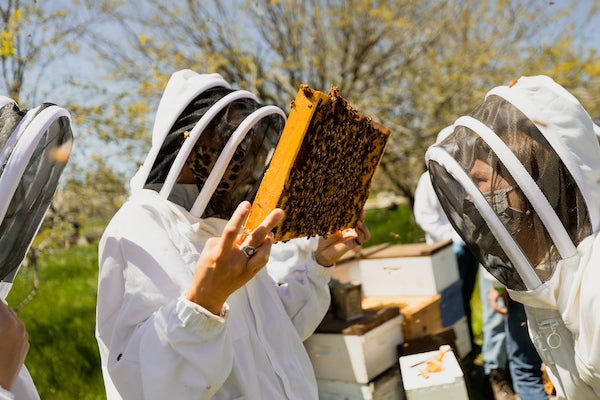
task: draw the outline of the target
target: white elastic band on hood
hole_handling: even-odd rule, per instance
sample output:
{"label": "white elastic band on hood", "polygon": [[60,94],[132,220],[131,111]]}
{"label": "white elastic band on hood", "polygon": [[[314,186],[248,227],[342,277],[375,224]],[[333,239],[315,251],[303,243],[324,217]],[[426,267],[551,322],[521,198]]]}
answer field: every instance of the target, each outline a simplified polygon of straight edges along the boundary
{"label": "white elastic band on hood", "polygon": [[0,108],[1,108],[10,103],[16,104],[16,102],[12,99],[8,97],[4,96],[0,96]]}
{"label": "white elastic band on hood", "polygon": [[0,281],[0,301],[2,301],[6,303],[6,298],[8,295],[13,285],[13,283],[12,282],[8,282]]}
{"label": "white elastic band on hood", "polygon": [[455,125],[465,126],[480,136],[497,155],[516,182],[520,189],[530,202],[546,228],[556,246],[558,251],[563,259],[568,258],[577,254],[577,250],[563,224],[543,193],[519,160],[510,149],[488,126],[477,120],[469,116],[463,116],[456,120]]}
{"label": "white elastic band on hood", "polygon": [[[220,182],[238,146],[242,142],[246,135],[258,121],[265,117],[275,114],[281,115],[285,122],[286,118],[285,113],[279,107],[273,106],[264,106],[247,116],[237,128],[228,140],[204,184],[200,193],[190,211],[191,214],[198,218],[201,217],[213,194]],[[266,159],[266,164],[270,161]]]}
{"label": "white elastic band on hood", "polygon": [[469,176],[455,159],[450,156],[446,151],[439,147],[433,146],[426,151],[426,162],[433,160],[442,166],[454,179],[460,183],[467,193],[471,197],[476,208],[488,224],[490,231],[496,239],[510,260],[528,290],[533,290],[543,284],[535,272],[533,267],[519,245],[507,230],[485,198]]}
{"label": "white elastic band on hood", "polygon": [[181,147],[170,169],[163,186],[160,191],[160,195],[166,199],[170,194],[183,168],[186,161],[194,146],[205,129],[221,110],[233,102],[240,99],[247,98],[254,100],[258,103],[259,99],[253,93],[243,90],[239,90],[230,93],[219,100],[200,118]]}
{"label": "white elastic band on hood", "polygon": [[435,144],[439,143],[445,139],[451,134],[454,132],[455,126],[453,125],[449,125],[442,129],[438,134],[436,138]]}

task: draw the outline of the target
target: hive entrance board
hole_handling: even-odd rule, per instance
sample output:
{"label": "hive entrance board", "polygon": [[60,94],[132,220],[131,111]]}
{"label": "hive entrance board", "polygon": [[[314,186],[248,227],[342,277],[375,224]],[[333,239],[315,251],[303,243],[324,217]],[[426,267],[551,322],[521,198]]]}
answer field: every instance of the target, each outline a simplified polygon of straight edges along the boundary
{"label": "hive entrance board", "polygon": [[274,232],[276,241],[286,241],[297,237],[326,236],[339,230],[354,227],[368,196],[372,179],[383,153],[391,131],[352,108],[338,93],[337,88],[332,88],[327,95],[302,84],[295,100],[291,105],[291,111],[268,169],[264,176],[252,206],[250,215],[245,225],[245,231],[249,232],[258,226],[275,207],[283,209],[287,215]]}

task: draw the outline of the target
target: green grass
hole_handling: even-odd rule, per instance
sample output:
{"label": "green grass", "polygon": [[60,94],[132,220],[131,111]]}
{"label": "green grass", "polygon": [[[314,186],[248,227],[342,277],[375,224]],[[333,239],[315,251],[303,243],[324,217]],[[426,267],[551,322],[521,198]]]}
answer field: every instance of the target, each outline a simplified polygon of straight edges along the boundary
{"label": "green grass", "polygon": [[[39,290],[32,300],[18,311],[18,315],[25,323],[30,336],[31,346],[26,362],[42,399],[69,400],[73,399],[90,400],[105,398],[100,368],[100,360],[94,334],[97,279],[97,243],[85,246],[79,246],[40,255],[38,260],[40,285]],[[392,209],[368,210],[365,217],[373,238],[364,245],[370,246],[386,242],[397,243],[423,242],[423,232],[411,222],[411,212],[407,205],[400,205]],[[7,300],[12,307],[17,307],[32,291],[34,275],[31,267],[23,267]],[[472,303],[477,334],[481,330],[478,324],[479,296],[475,295]]]}
{"label": "green grass", "polygon": [[[105,398],[100,368],[100,359],[94,335],[97,276],[97,244],[87,246],[77,247],[39,256],[39,290],[33,299],[18,311],[19,317],[25,322],[30,338],[30,348],[26,362],[42,399],[77,399],[88,400]],[[9,304],[16,308],[32,292],[34,275],[32,267],[22,268],[8,298]]]}

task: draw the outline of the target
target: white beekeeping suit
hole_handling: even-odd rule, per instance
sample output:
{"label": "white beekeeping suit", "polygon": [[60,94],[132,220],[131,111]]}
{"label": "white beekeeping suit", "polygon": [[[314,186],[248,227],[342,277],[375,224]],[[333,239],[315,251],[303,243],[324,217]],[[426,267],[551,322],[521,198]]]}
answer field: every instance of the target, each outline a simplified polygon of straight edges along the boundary
{"label": "white beekeeping suit", "polygon": [[[45,103],[38,107],[28,110],[22,109],[10,98],[0,96],[0,301],[5,301],[24,258],[33,240],[39,229],[57,187],[59,179],[70,156],[72,141],[70,114],[64,109],[53,104]],[[23,400],[40,399],[28,370],[23,366],[16,381],[10,391],[0,390],[0,399],[12,399]]]}
{"label": "white beekeeping suit", "polygon": [[[425,233],[426,243],[431,244],[447,240],[451,240],[460,245],[465,245],[459,234],[455,231],[443,210],[431,182],[431,178],[427,170],[420,176],[415,190],[413,211],[416,223],[421,227]],[[436,139],[436,143],[440,142],[451,133],[453,132],[453,126],[448,126],[440,131]]]}
{"label": "white beekeeping suit", "polygon": [[600,318],[596,311],[600,301],[600,246],[598,235],[600,228],[600,148],[595,133],[598,129],[580,103],[561,86],[546,76],[521,77],[510,85],[493,88],[479,107],[454,122],[454,132],[441,142],[428,149],[426,158],[436,192],[449,219],[486,269],[508,288],[511,297],[525,305],[531,337],[543,361],[548,368],[559,399],[592,399],[600,397]]}
{"label": "white beekeeping suit", "polygon": [[[145,162],[131,181],[132,194],[107,227],[99,245],[99,279],[96,329],[108,399],[317,399],[316,378],[302,342],[317,328],[328,308],[330,269],[322,267],[310,255],[315,243],[305,239],[273,245],[271,260],[263,270],[229,297],[221,315],[216,315],[183,296],[192,279],[198,258],[207,240],[221,235],[228,218],[240,201],[253,197],[285,123],[285,114],[278,107],[261,105],[255,95],[242,90],[234,90],[217,74],[200,75],[188,69],[174,73],[168,83],[158,108],[152,138],[152,147]],[[178,179],[185,167],[192,170],[196,184],[179,184]]]}

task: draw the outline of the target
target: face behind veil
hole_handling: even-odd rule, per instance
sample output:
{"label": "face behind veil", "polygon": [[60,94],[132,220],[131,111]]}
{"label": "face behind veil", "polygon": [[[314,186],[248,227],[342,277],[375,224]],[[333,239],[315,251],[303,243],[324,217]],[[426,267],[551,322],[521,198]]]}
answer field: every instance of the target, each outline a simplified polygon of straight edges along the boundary
{"label": "face behind veil", "polygon": [[[584,239],[593,233],[588,205],[581,190],[584,181],[577,182],[575,177],[578,172],[575,168],[570,169],[570,159],[559,154],[567,154],[560,145],[551,114],[544,120],[530,119],[524,112],[531,112],[520,99],[522,94],[517,86],[490,92],[481,105],[468,115],[455,121],[453,133],[429,149],[426,158],[434,187],[444,210],[452,224],[485,268],[511,290],[532,290],[552,277],[559,261],[577,254],[576,247]],[[575,117],[571,124],[576,133],[584,131],[594,139],[590,145],[598,147],[589,118],[578,103],[573,105]],[[545,88],[564,101],[572,102],[572,98],[556,88],[557,84],[544,78],[532,82],[526,78],[521,78],[525,84],[542,86],[538,93],[526,91],[524,96],[542,96]]]}
{"label": "face behind veil", "polygon": [[[214,217],[229,219],[237,206],[244,200],[252,201],[285,125],[285,115],[282,110],[274,106],[265,106],[251,93],[233,90],[218,74],[203,75],[184,70],[174,74],[169,83],[161,101],[168,101],[171,95],[169,86],[185,85],[189,87],[204,85],[207,80],[215,82],[210,88],[193,93],[181,109],[170,113],[160,111],[164,109],[159,106],[153,136],[163,138],[161,143],[155,143],[156,155],[150,154],[146,162],[151,166],[144,184],[159,187],[169,182],[170,177],[180,177],[183,171],[190,171],[193,175],[193,180],[200,192],[196,205],[203,202],[201,207],[192,208],[192,213],[205,218]],[[173,119],[172,125],[167,127],[160,120]],[[155,130],[160,125],[163,132]],[[183,98],[178,91],[178,99]],[[171,190],[162,188],[161,192]]]}

